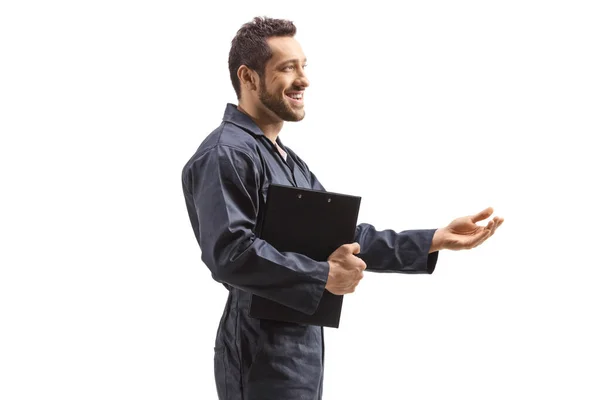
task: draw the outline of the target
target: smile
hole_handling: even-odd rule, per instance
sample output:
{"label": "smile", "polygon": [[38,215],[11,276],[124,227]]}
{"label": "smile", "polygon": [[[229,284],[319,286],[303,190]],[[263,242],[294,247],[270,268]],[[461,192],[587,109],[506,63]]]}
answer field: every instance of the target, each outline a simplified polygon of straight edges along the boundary
{"label": "smile", "polygon": [[286,93],[286,97],[292,100],[292,103],[297,104],[303,104],[303,92],[288,92],[290,93]]}

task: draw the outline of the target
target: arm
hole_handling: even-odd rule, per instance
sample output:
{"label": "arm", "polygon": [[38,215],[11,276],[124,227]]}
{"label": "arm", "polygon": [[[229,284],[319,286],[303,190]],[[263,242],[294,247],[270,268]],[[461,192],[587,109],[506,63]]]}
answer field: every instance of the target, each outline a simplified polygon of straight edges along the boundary
{"label": "arm", "polygon": [[489,207],[474,215],[456,218],[447,226],[438,229],[405,231],[398,233],[388,230],[380,232],[375,230],[371,225],[361,224],[357,228],[355,241],[359,242],[361,246],[361,258],[366,262],[368,270],[379,272],[432,273],[436,264],[439,250],[445,249],[456,250],[471,249],[480,245],[495,233],[496,229],[503,223],[504,219],[497,216],[492,219],[483,227],[475,223],[489,218],[493,212],[493,208]]}
{"label": "arm", "polygon": [[259,296],[264,297],[305,313],[314,313],[324,292],[329,272],[329,262],[318,262],[298,253],[278,251],[267,242],[255,236],[254,232],[261,200],[261,171],[251,156],[242,150],[227,146],[216,146],[200,156],[184,170],[183,182],[188,210],[202,253],[202,259],[211,271],[214,279]]}
{"label": "arm", "polygon": [[[438,235],[434,235],[437,229],[419,230],[410,230],[397,233],[391,230],[377,231],[372,225],[363,223],[357,226],[354,241],[359,243],[361,251],[358,256],[366,262],[366,271],[381,272],[422,273],[433,273],[438,257]],[[314,174],[310,171],[311,187],[316,190],[325,190]],[[308,168],[304,162],[305,167]]]}
{"label": "arm", "polygon": [[372,225],[363,223],[357,226],[355,237],[355,241],[359,243],[361,247],[360,257],[366,262],[368,271],[379,272],[424,273],[433,274],[438,257],[438,251],[430,252],[432,242],[436,229],[420,230],[409,230],[398,233],[392,230],[377,231]]}
{"label": "arm", "polygon": [[380,272],[432,273],[436,264],[439,250],[446,249],[456,250],[471,249],[480,245],[495,233],[496,229],[503,223],[504,219],[497,216],[492,219],[483,227],[475,223],[489,218],[493,212],[493,208],[489,207],[474,215],[456,218],[447,226],[438,229],[405,231],[398,233],[388,230],[380,232],[375,230],[371,225],[361,224],[357,228],[355,241],[359,242],[361,246],[361,258],[366,262],[368,270]]}
{"label": "arm", "polygon": [[[354,241],[360,244],[360,252],[358,256],[364,260],[367,266],[367,270],[376,272],[433,273],[438,259],[439,250],[446,249],[454,250],[471,249],[480,245],[495,233],[496,229],[504,222],[504,218],[496,216],[484,226],[480,226],[475,223],[491,217],[494,208],[489,207],[474,215],[457,218],[448,225],[440,229],[417,230],[410,230],[397,233],[391,230],[377,231],[371,224],[361,224],[357,227]],[[325,190],[314,174],[309,171],[311,187],[316,190]],[[302,162],[304,168],[308,171],[306,163]]]}

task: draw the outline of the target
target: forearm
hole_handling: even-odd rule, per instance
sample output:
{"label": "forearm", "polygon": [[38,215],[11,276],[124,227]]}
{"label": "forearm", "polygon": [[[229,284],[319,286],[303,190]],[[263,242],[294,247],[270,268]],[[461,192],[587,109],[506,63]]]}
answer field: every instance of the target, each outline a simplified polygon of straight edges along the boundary
{"label": "forearm", "polygon": [[438,254],[433,245],[436,229],[425,230],[412,230],[397,232],[391,230],[377,231],[371,224],[361,224],[356,228],[355,241],[359,243],[361,247],[360,257],[366,262],[368,271],[379,272],[424,273],[433,273],[437,261]]}
{"label": "forearm", "polygon": [[210,240],[200,246],[208,251],[203,251],[202,258],[211,271],[214,279],[245,291],[274,301],[307,314],[311,314],[316,310],[325,288],[329,272],[329,265],[327,261],[319,262],[311,259],[301,254],[290,252],[279,252],[265,241],[254,237],[248,245],[243,245],[245,241],[241,240],[231,242],[223,248],[219,248]]}
{"label": "forearm", "polygon": [[209,268],[215,280],[287,306],[302,312],[311,313],[315,311],[322,296],[329,272],[329,263],[318,262],[298,253],[280,252],[268,243],[255,235],[259,210],[263,202],[261,190],[263,173],[258,162],[252,156],[250,152],[227,146],[217,146],[197,159],[190,167],[184,177],[184,187],[188,209],[202,254],[202,259]]}

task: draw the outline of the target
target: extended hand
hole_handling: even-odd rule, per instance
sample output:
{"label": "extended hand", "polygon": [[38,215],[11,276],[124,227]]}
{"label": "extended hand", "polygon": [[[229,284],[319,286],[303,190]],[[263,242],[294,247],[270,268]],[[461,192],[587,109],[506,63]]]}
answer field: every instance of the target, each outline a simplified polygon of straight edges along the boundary
{"label": "extended hand", "polygon": [[493,214],[493,207],[488,208],[474,215],[457,218],[451,222],[448,226],[439,229],[435,232],[430,252],[445,249],[455,250],[470,249],[479,245],[492,236],[497,228],[504,222],[503,218],[497,216],[488,222],[486,226],[477,225],[476,222],[484,220],[488,218]]}

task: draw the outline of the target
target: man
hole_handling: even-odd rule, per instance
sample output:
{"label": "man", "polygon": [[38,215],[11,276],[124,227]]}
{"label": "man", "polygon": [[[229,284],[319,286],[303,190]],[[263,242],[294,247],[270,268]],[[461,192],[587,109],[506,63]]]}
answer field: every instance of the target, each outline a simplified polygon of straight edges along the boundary
{"label": "man", "polygon": [[258,213],[265,203],[267,190],[271,183],[320,190],[325,190],[303,160],[281,142],[278,136],[284,121],[301,121],[304,117],[304,91],[309,85],[305,70],[306,58],[294,36],[297,28],[290,21],[256,17],[252,22],[243,25],[233,40],[229,58],[230,75],[238,100],[238,105],[228,104],[221,125],[206,138],[183,169],[182,177],[185,199],[192,226],[202,252],[202,259],[212,272],[212,276],[229,290],[229,296],[218,329],[215,345],[215,376],[219,400],[271,400],[322,399],[324,341],[322,327],[254,319],[248,315],[251,295],[259,295],[306,313],[314,312],[325,289],[339,295],[353,293],[363,275],[363,270],[410,273],[433,273],[440,249],[467,249],[482,244],[504,220],[496,216],[484,227],[475,223],[491,216],[491,207],[471,217],[457,218],[445,228],[396,232],[390,230],[376,231],[372,225],[362,223],[356,228],[355,242],[341,246],[325,261],[315,261],[301,254],[278,251],[254,234]]}

